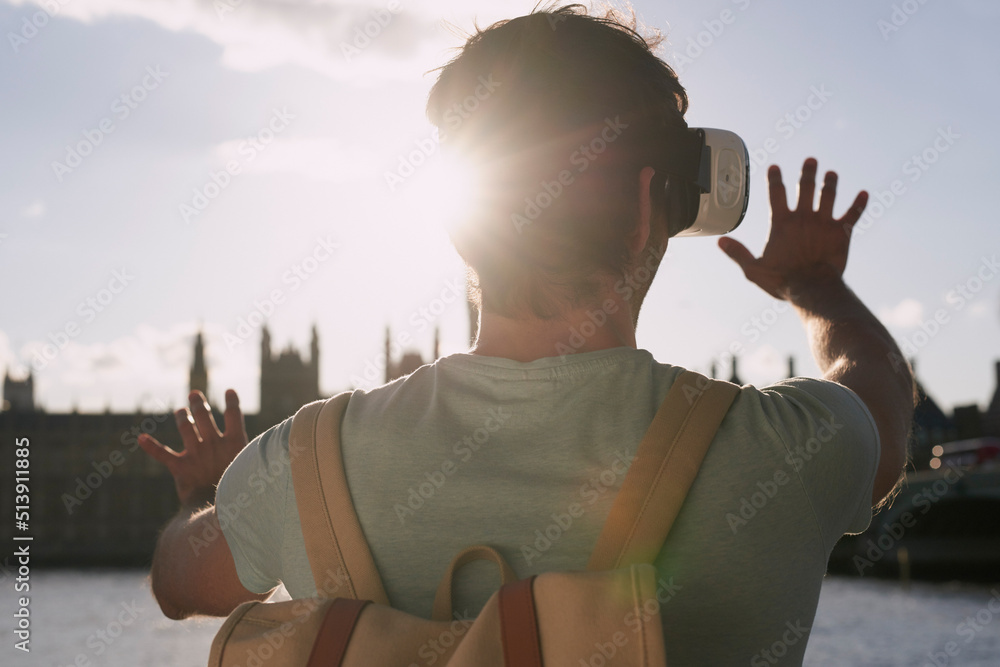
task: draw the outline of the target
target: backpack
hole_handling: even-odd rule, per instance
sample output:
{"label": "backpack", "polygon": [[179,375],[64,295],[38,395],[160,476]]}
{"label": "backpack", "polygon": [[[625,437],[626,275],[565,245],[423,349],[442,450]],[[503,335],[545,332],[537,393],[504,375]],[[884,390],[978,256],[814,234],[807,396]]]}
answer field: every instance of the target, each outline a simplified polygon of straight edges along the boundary
{"label": "backpack", "polygon": [[[209,667],[329,667],[371,665],[390,667],[510,667],[634,665],[666,666],[656,569],[652,566],[721,422],[741,388],[685,370],[675,381],[639,446],[601,532],[585,572],[547,572],[519,580],[498,550],[485,545],[469,547],[455,556],[439,584],[430,620],[392,609],[357,518],[346,482],[339,441],[340,424],[351,393],[302,406],[293,419],[289,448],[296,499],[308,558],[320,597],[272,603],[247,602],[234,609],[214,638],[209,659]],[[452,618],[451,586],[456,570],[478,558],[494,562],[502,583],[475,619]]]}

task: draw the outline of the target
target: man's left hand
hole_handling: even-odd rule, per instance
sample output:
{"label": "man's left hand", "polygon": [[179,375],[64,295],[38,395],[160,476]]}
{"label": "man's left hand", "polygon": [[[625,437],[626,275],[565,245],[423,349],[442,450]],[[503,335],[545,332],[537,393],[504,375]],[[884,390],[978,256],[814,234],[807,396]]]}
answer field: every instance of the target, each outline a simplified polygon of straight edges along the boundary
{"label": "man's left hand", "polygon": [[236,392],[231,389],[225,393],[226,406],[224,417],[225,432],[220,432],[204,395],[199,391],[192,391],[189,396],[190,408],[177,409],[175,416],[183,444],[183,451],[178,452],[162,444],[149,434],[140,434],[138,443],[149,456],[166,466],[174,478],[178,495],[183,506],[191,508],[215,502],[215,488],[226,469],[248,442],[244,421]]}

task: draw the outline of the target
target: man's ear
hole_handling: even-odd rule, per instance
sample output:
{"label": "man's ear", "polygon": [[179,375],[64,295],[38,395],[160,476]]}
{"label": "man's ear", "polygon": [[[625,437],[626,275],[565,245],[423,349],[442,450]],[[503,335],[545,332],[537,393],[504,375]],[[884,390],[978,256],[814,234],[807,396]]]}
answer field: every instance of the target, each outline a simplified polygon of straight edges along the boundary
{"label": "man's ear", "polygon": [[635,229],[626,239],[627,247],[634,257],[643,251],[649,239],[652,219],[652,205],[650,193],[650,185],[655,173],[654,168],[646,166],[640,171],[638,177],[639,182],[638,195],[638,218]]}

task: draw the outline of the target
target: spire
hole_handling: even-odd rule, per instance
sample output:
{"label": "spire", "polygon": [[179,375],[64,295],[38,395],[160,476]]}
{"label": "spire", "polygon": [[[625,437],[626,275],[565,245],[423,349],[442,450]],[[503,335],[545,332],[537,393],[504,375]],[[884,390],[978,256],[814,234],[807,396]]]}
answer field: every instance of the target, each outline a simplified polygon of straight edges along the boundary
{"label": "spire", "polygon": [[795,368],[795,360],[793,355],[789,355],[788,360],[788,372],[787,377],[792,378],[796,377]]}
{"label": "spire", "polygon": [[309,365],[311,373],[311,389],[317,398],[320,398],[319,379],[319,343],[317,326],[316,328],[315,322],[312,327],[312,331],[310,351],[310,358]]}
{"label": "spire", "polygon": [[319,348],[318,332],[315,323],[312,327],[312,332],[310,352],[310,363],[314,366],[318,368]]}
{"label": "spire", "polygon": [[200,329],[195,340],[193,360],[189,377],[189,391],[200,390],[207,398],[208,392],[208,378],[207,369],[204,352],[204,339]]}
{"label": "spire", "polygon": [[713,359],[710,365],[709,373],[711,378],[715,380],[718,376],[716,359]]}
{"label": "spire", "polygon": [[261,349],[262,355],[262,366],[265,361],[270,361],[271,355],[271,338],[268,330],[265,325],[262,329]]}
{"label": "spire", "polygon": [[391,336],[390,327],[386,326],[384,350],[385,362],[385,383],[390,383],[393,374],[392,370],[391,349]]}
{"label": "spire", "polygon": [[440,356],[440,328],[436,326],[435,331],[433,353],[433,360],[437,360]]}
{"label": "spire", "polygon": [[730,377],[728,381],[735,384],[742,385],[743,383],[738,374],[737,367],[737,359],[734,355],[732,358],[731,367],[732,372]]}
{"label": "spire", "polygon": [[1000,360],[995,362],[995,377],[996,387],[991,401],[987,408],[987,412],[991,417],[993,419],[997,421],[998,432],[1000,432]]}

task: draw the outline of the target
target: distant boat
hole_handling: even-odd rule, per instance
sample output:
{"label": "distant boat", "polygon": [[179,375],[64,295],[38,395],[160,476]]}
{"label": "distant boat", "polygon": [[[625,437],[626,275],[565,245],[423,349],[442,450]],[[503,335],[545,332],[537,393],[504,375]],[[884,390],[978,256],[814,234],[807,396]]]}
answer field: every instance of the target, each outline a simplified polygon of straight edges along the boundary
{"label": "distant boat", "polygon": [[980,438],[940,445],[933,451],[937,465],[936,469],[908,474],[901,491],[891,505],[874,515],[868,530],[857,536],[845,536],[834,548],[829,565],[830,573],[896,578],[902,576],[926,580],[1000,581],[1000,438]]}
{"label": "distant boat", "polygon": [[971,439],[961,440],[934,446],[932,450],[932,458],[929,464],[931,469],[936,470],[948,465],[964,468],[975,468],[995,462],[1000,461],[1000,438],[994,437],[982,437]]}

